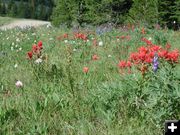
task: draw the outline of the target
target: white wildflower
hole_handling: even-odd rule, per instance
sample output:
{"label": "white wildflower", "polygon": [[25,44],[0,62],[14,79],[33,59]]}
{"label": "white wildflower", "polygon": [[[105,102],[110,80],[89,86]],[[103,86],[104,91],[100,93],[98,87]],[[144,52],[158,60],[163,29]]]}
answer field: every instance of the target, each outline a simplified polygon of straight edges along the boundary
{"label": "white wildflower", "polygon": [[69,42],[67,41],[69,40],[64,40],[65,43]]}
{"label": "white wildflower", "polygon": [[14,68],[17,68],[19,66],[16,64],[15,63]]}
{"label": "white wildflower", "polygon": [[50,41],[54,40],[52,39],[54,38],[49,38]]}
{"label": "white wildflower", "polygon": [[42,59],[40,58],[36,59],[35,62],[36,64],[40,64],[42,61]]}
{"label": "white wildflower", "polygon": [[108,54],[108,58],[111,58],[113,56],[109,55]]}
{"label": "white wildflower", "polygon": [[49,28],[53,26],[51,24],[47,24],[47,28]]}
{"label": "white wildflower", "polygon": [[101,40],[99,43],[99,46],[103,46],[103,42]]}
{"label": "white wildflower", "polygon": [[17,88],[18,86],[18,88],[23,87],[23,83],[22,82],[18,80],[15,84]]}
{"label": "white wildflower", "polygon": [[20,39],[18,38],[17,37],[16,42],[20,42]]}

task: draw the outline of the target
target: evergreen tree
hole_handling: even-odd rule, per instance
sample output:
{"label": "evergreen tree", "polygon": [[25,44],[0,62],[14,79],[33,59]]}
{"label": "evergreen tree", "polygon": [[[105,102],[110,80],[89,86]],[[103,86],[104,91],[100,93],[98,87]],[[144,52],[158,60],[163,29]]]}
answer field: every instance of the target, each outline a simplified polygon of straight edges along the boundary
{"label": "evergreen tree", "polygon": [[174,13],[169,17],[175,21],[172,21],[178,25],[180,24],[180,0],[176,0],[174,3],[174,6],[172,6]]}
{"label": "evergreen tree", "polygon": [[2,0],[0,0],[0,15],[2,15],[2,7],[3,3],[2,5]]}
{"label": "evergreen tree", "polygon": [[11,9],[9,13],[10,16],[15,17],[17,16],[18,10],[17,6],[13,1]]}
{"label": "evergreen tree", "polygon": [[164,26],[168,26],[170,29],[172,26],[173,21],[174,21],[176,20],[177,22],[176,12],[179,13],[175,10],[179,8],[176,7],[175,1],[177,0],[159,0],[159,9],[158,7],[159,11],[159,16],[160,24]]}
{"label": "evergreen tree", "polygon": [[68,26],[71,26],[73,21],[75,20],[74,18],[76,15],[75,10],[76,12],[77,6],[76,8],[76,4],[74,0],[59,0],[55,2],[56,6],[53,11],[52,18],[52,23],[57,26],[61,24],[65,24],[64,23]]}
{"label": "evergreen tree", "polygon": [[12,7],[14,3],[14,1],[12,0],[11,1],[6,4],[8,4],[7,7],[8,15],[11,16],[12,16]]}
{"label": "evergreen tree", "polygon": [[35,18],[35,12],[36,8],[35,5],[36,7],[35,3],[36,4],[35,0],[29,0],[28,2],[30,5],[31,13],[31,17],[34,18]]}
{"label": "evergreen tree", "polygon": [[46,6],[45,8],[43,4],[42,3],[39,7],[39,14],[38,19],[45,20],[46,20]]}
{"label": "evergreen tree", "polygon": [[24,18],[31,18],[31,11],[29,3],[24,3],[24,8],[25,6],[24,11]]}
{"label": "evergreen tree", "polygon": [[23,0],[21,0],[18,8],[18,17],[23,18],[25,17],[25,8]]}
{"label": "evergreen tree", "polygon": [[140,23],[140,22],[144,24],[147,24],[149,27],[149,24],[153,24],[158,22],[158,0],[133,0],[132,8],[129,10],[128,21],[131,22],[136,23]]}
{"label": "evergreen tree", "polygon": [[2,12],[1,10],[2,15],[6,15],[6,6],[4,2],[2,4]]}

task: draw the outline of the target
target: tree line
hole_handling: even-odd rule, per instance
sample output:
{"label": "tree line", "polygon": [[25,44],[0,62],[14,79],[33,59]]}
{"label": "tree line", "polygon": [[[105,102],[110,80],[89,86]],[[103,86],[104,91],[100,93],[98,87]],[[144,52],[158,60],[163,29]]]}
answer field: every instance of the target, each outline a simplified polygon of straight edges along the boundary
{"label": "tree line", "polygon": [[134,24],[138,24],[142,23],[148,26],[151,26],[155,24],[158,24],[162,26],[166,26],[170,28],[179,25],[180,21],[180,0],[0,0],[0,16],[7,16],[27,18],[31,18],[45,20],[51,20],[54,25],[58,26],[62,24],[66,24],[67,26],[71,26],[75,23],[81,26],[86,25],[84,24],[98,25],[106,23],[121,24],[127,23]]}
{"label": "tree line", "polygon": [[92,24],[97,25],[110,22],[110,23],[117,24],[125,24],[123,23],[137,24],[142,23],[148,26],[151,26],[155,24],[158,24],[162,26],[173,27],[178,25],[180,21],[180,0],[56,0],[55,2],[55,6],[53,11],[52,18],[53,24],[58,25],[65,23],[69,26],[71,26],[72,22],[76,22],[81,25],[86,24]]}
{"label": "tree line", "polygon": [[19,18],[30,18],[44,20],[50,20],[50,15],[51,17],[53,6],[54,8],[53,0],[0,0],[0,16],[18,17]]}

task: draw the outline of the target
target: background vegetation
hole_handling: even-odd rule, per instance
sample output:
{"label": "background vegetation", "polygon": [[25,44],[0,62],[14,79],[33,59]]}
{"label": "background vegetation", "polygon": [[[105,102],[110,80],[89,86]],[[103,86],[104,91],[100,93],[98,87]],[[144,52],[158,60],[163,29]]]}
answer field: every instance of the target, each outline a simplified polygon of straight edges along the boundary
{"label": "background vegetation", "polygon": [[52,10],[54,3],[53,5],[53,0],[0,0],[0,16],[18,17],[19,18],[30,18],[44,20],[50,20],[51,12],[52,14]]}
{"label": "background vegetation", "polygon": [[127,23],[136,24],[142,23],[147,26],[151,27],[155,24],[158,24],[164,27],[165,26],[176,29],[179,27],[180,19],[180,0],[0,0],[0,16],[7,16],[25,18],[31,18],[45,20],[52,20],[53,24],[57,26],[64,24],[71,26],[75,24],[81,26],[88,24],[94,25],[98,25],[106,23],[112,23],[116,25],[127,24]]}
{"label": "background vegetation", "polygon": [[[162,26],[168,26],[169,28],[176,27],[176,29],[179,24],[180,20],[180,0],[68,0],[57,0],[55,3],[55,7],[53,11],[52,19],[54,24],[57,25],[61,24],[65,22],[69,25],[74,21],[75,22],[79,24],[88,23],[97,25],[105,23],[122,24],[126,23],[137,24],[143,23],[145,25],[150,27],[155,24],[158,24]],[[176,24],[173,24],[174,20]]]}

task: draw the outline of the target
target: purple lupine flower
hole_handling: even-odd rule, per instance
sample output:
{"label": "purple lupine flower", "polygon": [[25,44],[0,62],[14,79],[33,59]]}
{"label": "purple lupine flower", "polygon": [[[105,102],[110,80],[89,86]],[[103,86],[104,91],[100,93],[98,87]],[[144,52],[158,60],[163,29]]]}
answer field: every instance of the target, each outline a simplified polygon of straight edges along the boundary
{"label": "purple lupine flower", "polygon": [[158,60],[158,56],[156,52],[153,59],[153,71],[156,72],[158,68],[159,63]]}

